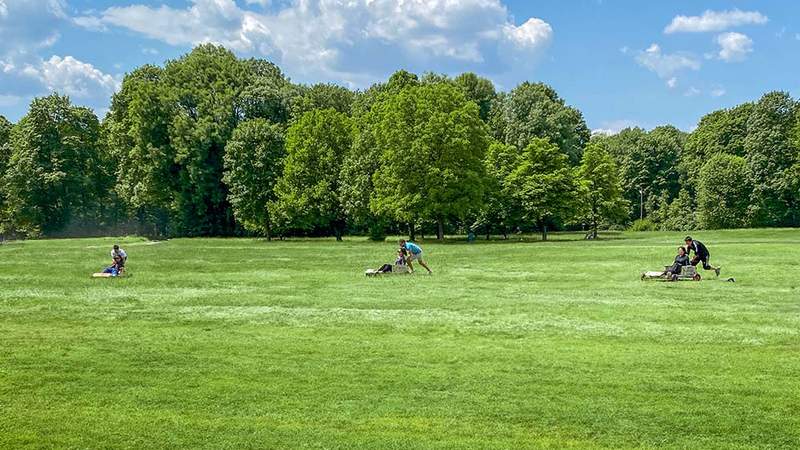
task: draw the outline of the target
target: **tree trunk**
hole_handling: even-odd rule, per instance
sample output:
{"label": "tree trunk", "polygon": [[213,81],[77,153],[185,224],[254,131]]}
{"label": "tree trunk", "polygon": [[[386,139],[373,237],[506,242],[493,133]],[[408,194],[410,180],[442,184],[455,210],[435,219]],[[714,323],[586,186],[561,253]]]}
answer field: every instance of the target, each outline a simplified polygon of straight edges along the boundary
{"label": "tree trunk", "polygon": [[443,240],[444,238],[444,228],[443,219],[438,217],[437,222],[437,240]]}
{"label": "tree trunk", "polygon": [[547,226],[544,222],[542,225],[542,241],[547,241]]}
{"label": "tree trunk", "polygon": [[337,222],[335,225],[334,223],[334,231],[337,243],[342,241],[342,231],[340,226]]}
{"label": "tree trunk", "polygon": [[408,224],[409,240],[414,241],[416,240],[416,231],[413,222],[412,222]]}

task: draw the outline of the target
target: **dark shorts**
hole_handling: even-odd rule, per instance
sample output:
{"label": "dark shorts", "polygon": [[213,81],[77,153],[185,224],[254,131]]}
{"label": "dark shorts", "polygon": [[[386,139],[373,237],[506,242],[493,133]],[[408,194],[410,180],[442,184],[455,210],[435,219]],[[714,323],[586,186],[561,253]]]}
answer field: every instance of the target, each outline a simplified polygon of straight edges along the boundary
{"label": "dark shorts", "polygon": [[710,270],[712,269],[709,262],[709,256],[707,255],[700,256],[696,255],[691,261],[691,265],[696,266],[701,262],[702,262],[702,266],[704,270]]}

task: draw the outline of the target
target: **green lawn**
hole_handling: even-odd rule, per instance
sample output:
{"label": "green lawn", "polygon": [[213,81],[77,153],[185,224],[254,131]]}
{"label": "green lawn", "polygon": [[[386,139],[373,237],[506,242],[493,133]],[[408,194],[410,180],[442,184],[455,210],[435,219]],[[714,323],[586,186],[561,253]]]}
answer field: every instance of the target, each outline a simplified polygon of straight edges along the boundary
{"label": "green lawn", "polygon": [[158,244],[135,238],[119,240],[130,256],[131,278],[90,280],[89,275],[106,264],[113,239],[11,242],[0,246],[0,448],[600,448],[655,447],[690,448],[800,448],[800,230],[750,230],[695,233],[710,248],[713,262],[724,266],[720,281],[707,271],[703,282],[663,283],[638,281],[639,272],[669,264],[683,233],[640,233],[611,235],[596,243],[570,239],[576,236],[554,235],[552,242],[422,243],[435,274],[366,279],[363,269],[393,260],[395,243],[373,244],[360,239],[271,242],[249,239],[180,239]]}

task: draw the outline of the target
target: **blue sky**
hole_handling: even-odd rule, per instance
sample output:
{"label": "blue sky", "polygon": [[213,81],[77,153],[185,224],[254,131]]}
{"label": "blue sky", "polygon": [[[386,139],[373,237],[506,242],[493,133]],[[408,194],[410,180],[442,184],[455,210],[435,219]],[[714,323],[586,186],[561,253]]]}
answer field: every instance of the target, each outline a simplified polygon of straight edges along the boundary
{"label": "blue sky", "polygon": [[474,71],[493,80],[504,91],[525,80],[548,82],[572,105],[582,110],[591,129],[614,131],[633,125],[649,128],[668,123],[690,131],[704,113],[755,99],[769,90],[785,90],[800,96],[800,2],[781,0],[741,1],[530,0],[176,0],[170,1],[0,0],[0,113],[15,122],[23,115],[31,98],[55,90],[70,95],[75,103],[90,106],[103,115],[125,72],[145,63],[161,64],[186,52],[199,42],[222,43],[240,55],[263,57],[278,63],[295,82],[334,82],[358,89],[385,78],[397,69],[451,73]]}

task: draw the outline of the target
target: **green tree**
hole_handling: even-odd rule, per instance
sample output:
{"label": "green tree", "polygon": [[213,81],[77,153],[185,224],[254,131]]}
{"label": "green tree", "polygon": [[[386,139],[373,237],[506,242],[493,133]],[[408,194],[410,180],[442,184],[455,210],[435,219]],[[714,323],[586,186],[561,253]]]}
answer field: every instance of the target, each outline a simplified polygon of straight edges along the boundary
{"label": "green tree", "polygon": [[7,219],[5,217],[5,199],[4,176],[11,154],[10,136],[13,126],[4,116],[0,115],[0,236],[2,236],[5,231]]}
{"label": "green tree", "polygon": [[745,103],[734,108],[716,111],[703,117],[694,131],[687,136],[684,151],[681,156],[680,170],[688,183],[688,187],[692,189],[701,168],[705,161],[718,154],[723,153],[745,157],[745,140],[747,136],[747,122],[753,107],[753,103]]}
{"label": "green tree", "polygon": [[353,103],[355,99],[355,93],[344,87],[332,84],[316,84],[309,87],[300,87],[298,96],[294,97],[292,107],[292,117],[296,119],[300,118],[307,112],[314,110],[333,109],[338,112],[350,116]]}
{"label": "green tree", "polygon": [[520,153],[516,147],[495,141],[488,148],[484,162],[486,174],[484,205],[478,217],[475,227],[482,227],[486,230],[487,240],[494,229],[498,229],[506,239],[508,231],[512,228],[520,225],[522,214],[519,203],[514,200],[514,193],[517,187],[506,184],[506,180],[518,164]]}
{"label": "green tree", "polygon": [[109,150],[117,163],[115,189],[121,200],[136,217],[149,234],[161,236],[167,235],[175,196],[178,188],[176,177],[180,169],[175,161],[176,155],[171,143],[169,127],[174,113],[174,109],[163,81],[163,70],[155,66],[145,65],[126,75],[121,88],[112,98],[111,108],[104,122],[105,133]]}
{"label": "green tree", "polygon": [[345,115],[333,109],[308,111],[289,127],[286,138],[286,154],[284,171],[275,188],[276,200],[269,205],[283,226],[307,230],[332,228],[337,239],[340,240],[346,224],[346,218],[339,196],[339,177],[343,159],[352,143],[352,127],[350,119]]}
{"label": "green tree", "polygon": [[254,119],[240,123],[227,145],[224,160],[225,173],[223,179],[229,190],[228,198],[232,206],[235,218],[247,230],[265,235],[270,241],[272,236],[272,218],[268,207],[270,202],[275,200],[274,188],[282,172],[282,159],[284,155],[284,138],[282,128],[276,124],[272,124],[265,119]]}
{"label": "green tree", "polygon": [[753,225],[772,226],[788,225],[791,220],[791,214],[783,197],[782,181],[783,173],[799,160],[798,149],[794,142],[798,104],[786,92],[772,92],[763,96],[753,107],[747,123],[747,137],[745,141],[745,154],[752,176],[752,187],[751,202],[754,214]]}
{"label": "green tree", "polygon": [[239,101],[239,106],[244,119],[250,119],[261,118],[266,119],[273,123],[288,123],[291,118],[292,103],[299,94],[298,90],[284,75],[279,67],[268,61],[260,59],[251,59],[241,62],[244,66],[247,80],[243,87]]}
{"label": "green tree", "polygon": [[167,64],[164,73],[164,79],[174,111],[169,130],[170,143],[175,152],[175,161],[178,166],[177,189],[174,202],[174,210],[177,214],[177,228],[181,235],[225,235],[233,233],[235,224],[229,203],[227,189],[222,181],[224,149],[233,131],[243,116],[240,99],[247,76],[246,67],[229,51],[222,47],[206,44],[197,47],[188,54]]}
{"label": "green tree", "polygon": [[701,227],[707,229],[732,228],[740,228],[748,226],[749,209],[749,196],[752,190],[752,185],[747,181],[751,179],[746,159],[738,156],[726,154],[718,154],[707,161],[700,171],[698,187],[698,219]]}
{"label": "green tree", "polygon": [[479,108],[479,115],[484,122],[488,122],[492,103],[496,97],[496,91],[492,82],[485,78],[480,77],[473,73],[467,72],[456,77],[453,81],[462,91],[467,99],[476,103]]}
{"label": "green tree", "polygon": [[580,111],[567,105],[549,85],[525,82],[515,88],[504,99],[501,112],[502,117],[493,121],[494,125],[505,128],[499,134],[503,136],[507,144],[514,145],[518,148],[525,148],[536,138],[547,138],[569,157],[571,164],[579,164],[583,149],[590,139],[591,135]]}
{"label": "green tree", "polygon": [[480,208],[483,197],[484,166],[483,159],[488,143],[488,134],[485,124],[481,121],[477,105],[467,100],[458,88],[448,82],[405,87],[382,105],[375,132],[377,149],[380,153],[381,163],[374,176],[375,193],[370,203],[374,212],[412,225],[416,220],[430,220],[437,223],[437,237],[443,239],[445,221],[452,219],[465,219]]}
{"label": "green tree", "polygon": [[101,202],[103,191],[106,187],[99,184],[104,180],[101,156],[98,149],[100,126],[97,117],[86,108],[72,106],[68,98],[54,94],[47,97],[34,99],[28,112],[14,128],[11,137],[11,155],[5,175],[6,205],[6,216],[10,219],[15,230],[28,235],[35,235],[60,231],[73,220],[80,220]]}
{"label": "green tree", "polygon": [[523,219],[538,226],[542,232],[542,240],[547,240],[547,225],[554,221],[571,221],[578,214],[578,201],[579,185],[571,167],[567,155],[561,152],[558,146],[543,138],[534,138],[521,154],[515,168],[505,181],[506,186],[515,186],[514,195],[521,207]]}
{"label": "green tree", "polygon": [[617,167],[613,159],[603,146],[590,143],[584,151],[581,164],[578,170],[578,176],[583,188],[581,203],[591,228],[589,237],[593,238],[597,237],[599,221],[604,220],[613,223],[624,219],[627,214],[629,206],[627,201],[622,196],[622,188],[619,180]]}
{"label": "green tree", "polygon": [[647,132],[639,128],[626,129],[614,136],[595,138],[595,141],[604,146],[617,163],[624,196],[631,206],[630,218],[647,217],[657,210],[659,205],[671,202],[680,192],[680,172],[678,166],[684,145],[685,134],[673,126],[663,126]]}

